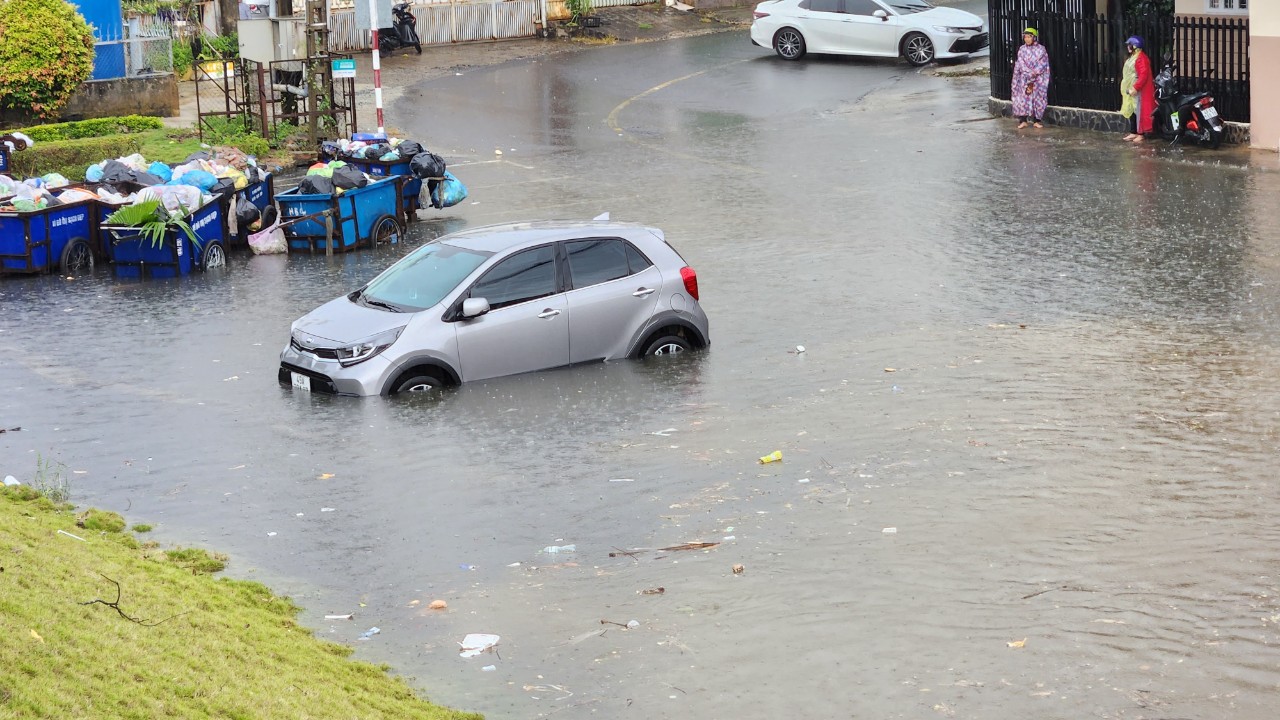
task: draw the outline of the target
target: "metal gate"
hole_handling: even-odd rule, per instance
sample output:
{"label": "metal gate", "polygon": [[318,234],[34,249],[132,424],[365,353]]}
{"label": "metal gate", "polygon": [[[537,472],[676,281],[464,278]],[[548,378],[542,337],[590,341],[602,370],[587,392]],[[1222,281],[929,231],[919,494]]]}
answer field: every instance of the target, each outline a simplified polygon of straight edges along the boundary
{"label": "metal gate", "polygon": [[[452,0],[447,2],[414,4],[413,11],[417,18],[417,30],[423,45],[433,45],[527,37],[534,37],[543,12],[543,0]],[[330,14],[330,49],[336,53],[370,49],[370,32],[357,30],[354,10],[335,9]]]}

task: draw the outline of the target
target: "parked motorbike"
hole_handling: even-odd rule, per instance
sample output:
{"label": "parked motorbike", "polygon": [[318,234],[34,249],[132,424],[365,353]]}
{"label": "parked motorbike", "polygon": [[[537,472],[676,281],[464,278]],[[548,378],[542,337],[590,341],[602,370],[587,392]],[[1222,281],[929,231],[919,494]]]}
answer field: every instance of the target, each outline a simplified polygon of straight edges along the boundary
{"label": "parked motorbike", "polygon": [[1184,94],[1179,93],[1174,75],[1178,66],[1165,56],[1162,68],[1154,79],[1157,101],[1157,105],[1153,120],[1155,129],[1173,144],[1188,139],[1215,149],[1219,147],[1224,134],[1225,126],[1216,109],[1213,97],[1207,92]]}
{"label": "parked motorbike", "polygon": [[397,49],[413,47],[419,55],[422,51],[419,37],[416,31],[416,17],[410,9],[412,3],[404,2],[393,5],[393,28],[379,28],[378,33],[379,53],[390,56]]}

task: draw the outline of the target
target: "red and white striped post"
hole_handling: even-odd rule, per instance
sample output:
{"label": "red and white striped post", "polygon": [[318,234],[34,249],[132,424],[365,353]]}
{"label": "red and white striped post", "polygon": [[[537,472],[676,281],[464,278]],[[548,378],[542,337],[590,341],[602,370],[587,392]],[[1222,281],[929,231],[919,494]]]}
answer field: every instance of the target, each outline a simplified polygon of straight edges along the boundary
{"label": "red and white striped post", "polygon": [[385,132],[384,125],[382,91],[380,72],[380,58],[378,28],[378,18],[376,0],[369,0],[370,22],[372,30],[371,36],[375,102],[377,122],[377,129],[380,134]]}

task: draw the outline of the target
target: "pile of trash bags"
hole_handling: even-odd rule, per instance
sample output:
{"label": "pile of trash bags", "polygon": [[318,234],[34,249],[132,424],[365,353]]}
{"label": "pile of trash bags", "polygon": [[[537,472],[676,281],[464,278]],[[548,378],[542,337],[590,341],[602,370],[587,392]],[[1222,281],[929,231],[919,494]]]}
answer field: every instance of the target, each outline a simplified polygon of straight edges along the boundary
{"label": "pile of trash bags", "polygon": [[31,212],[93,198],[93,194],[74,188],[56,192],[71,184],[66,177],[56,173],[52,173],[41,177],[19,181],[4,175],[0,175],[0,211]]}
{"label": "pile of trash bags", "polygon": [[367,175],[355,167],[341,160],[336,160],[326,163],[316,163],[309,168],[306,176],[300,184],[299,189],[300,194],[318,194],[331,195],[340,194],[348,190],[361,188],[382,178]]}
{"label": "pile of trash bags", "polygon": [[172,168],[161,162],[148,162],[142,155],[137,153],[89,166],[86,170],[87,182],[115,185],[126,183],[146,187],[161,185],[182,185],[195,187],[203,192],[215,195],[240,190],[262,179],[263,173],[256,165],[256,160],[232,148],[217,148],[213,152],[201,151],[193,154],[180,164]]}
{"label": "pile of trash bags", "polygon": [[325,143],[323,148],[330,156],[340,159],[344,158],[370,161],[397,162],[411,159],[425,150],[423,145],[416,141],[397,138],[387,138],[371,137],[367,139],[346,139]]}

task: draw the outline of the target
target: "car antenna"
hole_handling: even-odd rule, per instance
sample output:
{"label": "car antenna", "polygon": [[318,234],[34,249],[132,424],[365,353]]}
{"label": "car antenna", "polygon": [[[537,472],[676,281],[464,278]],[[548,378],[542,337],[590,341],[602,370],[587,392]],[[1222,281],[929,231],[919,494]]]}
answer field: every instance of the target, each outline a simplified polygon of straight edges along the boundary
{"label": "car antenna", "polygon": [[606,212],[593,218],[593,221],[600,222],[606,222],[610,221],[610,212]]}

